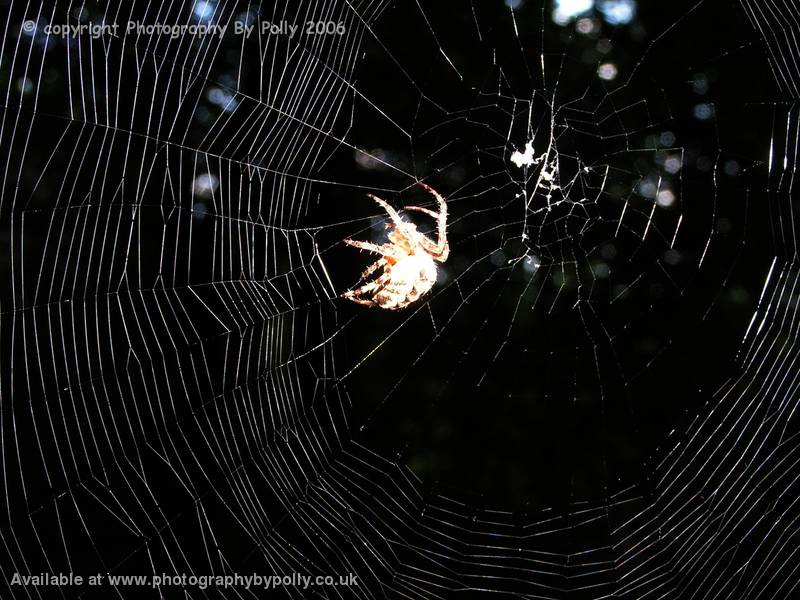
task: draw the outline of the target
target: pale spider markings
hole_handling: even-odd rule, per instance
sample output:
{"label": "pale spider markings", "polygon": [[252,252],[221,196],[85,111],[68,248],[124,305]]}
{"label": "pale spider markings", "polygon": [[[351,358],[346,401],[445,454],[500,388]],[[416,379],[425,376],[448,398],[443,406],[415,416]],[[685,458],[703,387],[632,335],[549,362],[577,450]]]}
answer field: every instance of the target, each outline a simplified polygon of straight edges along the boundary
{"label": "pale spider markings", "polygon": [[[416,206],[403,207],[407,211],[416,211],[437,219],[438,239],[434,241],[418,231],[413,223],[403,220],[399,213],[382,199],[372,194],[367,195],[383,208],[392,220],[387,226],[389,242],[379,245],[364,241],[345,239],[346,244],[375,253],[382,256],[362,273],[361,280],[367,282],[360,287],[345,292],[342,297],[363,305],[391,310],[400,310],[415,302],[431,290],[437,279],[437,262],[444,263],[450,254],[446,235],[447,219],[447,206],[443,197],[430,186],[422,182],[418,184],[435,197],[439,205],[439,212]],[[366,281],[377,269],[382,269],[381,274],[371,281]]]}

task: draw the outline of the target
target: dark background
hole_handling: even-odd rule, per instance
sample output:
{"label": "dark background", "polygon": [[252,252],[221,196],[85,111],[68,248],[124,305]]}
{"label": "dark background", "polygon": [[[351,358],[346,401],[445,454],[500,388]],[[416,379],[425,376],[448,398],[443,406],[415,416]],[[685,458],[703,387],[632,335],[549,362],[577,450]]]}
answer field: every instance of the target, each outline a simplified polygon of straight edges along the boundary
{"label": "dark background", "polygon": [[[360,89],[413,135],[410,144],[366,106],[356,104],[351,135],[358,148],[383,148],[396,153],[402,166],[449,197],[451,258],[443,268],[446,278],[423,305],[399,314],[345,305],[347,354],[358,370],[347,377],[361,442],[408,464],[427,486],[500,509],[539,508],[586,500],[598,501],[630,485],[641,485],[671,430],[686,428],[714,390],[737,369],[735,355],[773,255],[765,197],[753,186],[764,179],[772,112],[767,102],[775,92],[765,58],[745,16],[718,3],[704,3],[690,14],[686,3],[644,3],[629,24],[611,26],[599,12],[590,13],[596,32],[579,34],[574,19],[562,27],[552,22],[550,11],[530,1],[516,10],[517,38],[508,8],[499,2],[477,6],[442,4],[424,10],[440,44],[428,34],[415,4],[393,6],[375,30],[385,49],[370,39],[356,73]],[[529,216],[530,245],[522,244],[521,173],[508,158],[527,141],[528,104],[532,104],[537,156],[546,150],[552,106],[563,167],[568,174],[576,155],[596,173],[611,167],[602,193],[574,185],[564,206]],[[427,201],[408,178],[389,169],[353,172],[350,155],[329,164],[331,176],[374,189],[403,190],[383,196],[398,206]],[[643,239],[653,200],[636,193],[638,182],[657,173],[670,182],[677,200],[670,208],[657,207]],[[334,245],[329,263],[348,285],[369,259]],[[330,203],[350,218],[377,213],[362,195],[343,189]],[[505,264],[528,251],[541,266],[536,272]],[[599,63],[609,61],[618,66],[617,78],[606,83],[595,74]],[[681,155],[683,167],[673,176],[663,170],[664,155]],[[714,106],[713,119],[697,119],[693,108],[706,102]],[[610,40],[613,49],[605,56],[596,51],[600,40]],[[439,52],[439,45],[457,67],[463,82]],[[658,140],[665,131],[675,136],[665,148]],[[543,82],[538,58],[543,47],[546,77]],[[683,219],[673,248],[672,241],[678,217]],[[547,202],[540,191],[532,206]],[[574,206],[586,194],[585,210]],[[620,212],[629,203],[619,231]]]}
{"label": "dark background", "polygon": [[[740,347],[774,257],[791,256],[784,190],[767,172],[771,144],[779,156],[786,109],[764,43],[737,2],[637,2],[631,22],[613,24],[597,9],[556,24],[550,3],[526,1],[512,11],[502,2],[426,2],[362,3],[211,3],[211,19],[343,19],[347,39],[173,41],[136,38],[69,45],[42,35],[41,24],[97,19],[185,23],[191,5],[134,3],[129,7],[10,4],[0,76],[6,96],[0,151],[5,158],[1,262],[9,283],[2,291],[4,528],[3,572],[357,572],[364,583],[356,597],[445,597],[496,592],[511,597],[596,597],[624,586],[630,563],[677,574],[671,597],[682,597],[683,557],[661,552],[684,532],[667,506],[725,511],[708,489],[670,489],[662,470],[695,436],[694,424],[712,420],[721,391],[746,370]],[[338,299],[372,258],[340,243],[345,237],[380,240],[386,218],[364,194],[374,192],[396,206],[432,203],[415,181],[427,182],[448,198],[450,256],[431,295],[400,313],[369,309]],[[575,181],[549,212],[532,168],[527,178],[508,159],[534,135],[537,157],[553,133],[562,182]],[[731,571],[751,560],[756,542],[741,535],[726,546]],[[646,184],[660,178],[675,196],[671,206],[656,206]],[[710,481],[697,465],[676,465],[674,474]],[[599,64],[613,63],[619,73],[609,82],[597,77]],[[629,522],[654,544],[639,552]],[[33,36],[15,34],[25,18],[41,27]],[[769,485],[765,503],[790,486]],[[218,181],[210,193],[197,183],[209,175]],[[678,156],[682,167],[670,174],[665,162]],[[713,528],[720,514],[696,520]],[[636,586],[618,596],[645,597]],[[725,422],[714,431],[739,431]]]}

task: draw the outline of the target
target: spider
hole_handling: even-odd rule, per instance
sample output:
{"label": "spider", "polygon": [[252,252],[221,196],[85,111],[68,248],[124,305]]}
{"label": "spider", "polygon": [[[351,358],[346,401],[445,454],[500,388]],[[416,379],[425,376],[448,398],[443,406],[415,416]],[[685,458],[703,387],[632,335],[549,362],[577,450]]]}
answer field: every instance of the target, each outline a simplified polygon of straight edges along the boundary
{"label": "spider", "polygon": [[437,262],[445,263],[450,252],[446,236],[447,208],[444,198],[430,186],[422,182],[418,184],[435,197],[439,205],[439,212],[416,206],[406,206],[403,210],[420,212],[435,218],[438,224],[438,238],[436,243],[420,232],[413,223],[403,220],[398,212],[382,199],[372,194],[367,195],[384,209],[392,220],[387,224],[389,243],[379,245],[364,241],[345,239],[345,244],[381,255],[379,259],[368,267],[361,275],[362,282],[380,268],[384,269],[379,276],[359,287],[345,292],[343,297],[360,304],[391,310],[399,310],[407,307],[431,290],[437,278]]}

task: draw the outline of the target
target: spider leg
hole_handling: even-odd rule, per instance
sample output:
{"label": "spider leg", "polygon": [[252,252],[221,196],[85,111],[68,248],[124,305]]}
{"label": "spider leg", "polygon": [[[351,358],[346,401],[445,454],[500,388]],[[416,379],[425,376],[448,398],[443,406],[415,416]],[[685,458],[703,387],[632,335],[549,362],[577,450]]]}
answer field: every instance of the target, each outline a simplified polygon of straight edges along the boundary
{"label": "spider leg", "polygon": [[370,299],[362,299],[361,296],[372,293],[373,297],[377,293],[384,289],[390,280],[389,275],[385,273],[376,279],[370,282],[365,283],[364,285],[358,288],[344,292],[341,297],[362,304],[375,305],[374,301]]}
{"label": "spider leg", "polygon": [[438,223],[438,239],[432,251],[425,249],[437,260],[444,263],[447,259],[449,254],[449,247],[446,236],[447,216],[447,205],[445,199],[435,190],[430,186],[422,182],[418,184],[435,197],[440,207],[440,211],[436,216]]}
{"label": "spider leg", "polygon": [[[352,290],[347,291],[344,295],[354,295],[358,296],[364,294],[372,292],[377,292],[383,289],[387,285],[390,280],[389,272],[385,272],[371,281],[367,281],[361,286]],[[373,267],[377,268],[375,265],[381,262],[380,260],[368,268],[365,274],[369,271],[373,269]]]}
{"label": "spider leg", "polygon": [[[437,242],[430,240],[426,235],[420,234],[416,242],[429,254],[435,259],[444,262],[447,258],[449,251],[449,249],[446,244],[444,250],[442,250]],[[408,211],[415,211],[427,214],[438,220],[440,215],[432,210],[426,208],[413,206],[404,207],[404,209]]]}
{"label": "spider leg", "polygon": [[[393,264],[403,257],[407,253],[404,248],[408,245],[397,247],[396,242],[379,245],[369,242],[349,239],[345,239],[343,242],[354,247],[379,254],[384,258],[389,265]],[[393,231],[389,238],[391,239],[394,232]]]}
{"label": "spider leg", "polygon": [[390,217],[396,226],[399,228],[401,227],[403,222],[401,217],[397,211],[390,205],[385,201],[377,196],[372,194],[368,194],[366,195],[382,207]]}
{"label": "spider leg", "polygon": [[384,200],[372,194],[368,194],[366,195],[380,205],[387,213],[392,221],[395,231],[401,234],[406,239],[414,239],[414,230],[409,228],[409,224],[405,222],[397,211]]}
{"label": "spider leg", "polygon": [[[436,260],[443,262],[447,257],[447,247],[443,254],[440,249],[438,244],[427,237],[427,236],[420,234],[418,241],[419,244],[424,250],[428,254]],[[444,256],[444,260],[440,257]]]}
{"label": "spider leg", "polygon": [[375,271],[379,268],[390,264],[388,260],[384,257],[376,261],[364,270],[360,277],[365,280]]}
{"label": "spider leg", "polygon": [[434,189],[429,185],[423,182],[417,182],[420,186],[434,196],[438,203],[441,209],[446,209],[446,202],[444,198]]}
{"label": "spider leg", "polygon": [[411,206],[406,206],[403,210],[420,212],[428,215],[436,219],[439,219],[439,214],[432,210],[423,207]]}
{"label": "spider leg", "polygon": [[377,285],[375,282],[369,282],[361,286],[351,290],[349,290],[343,293],[341,296],[350,299],[357,298],[374,290]]}
{"label": "spider leg", "polygon": [[433,249],[428,252],[434,259],[440,262],[444,262],[448,259],[449,255],[449,246],[446,240],[440,239],[438,243],[434,245]]}
{"label": "spider leg", "polygon": [[368,290],[364,290],[365,285],[360,288],[358,288],[351,290],[345,291],[342,295],[343,298],[352,299],[358,298],[367,293],[368,293]]}
{"label": "spider leg", "polygon": [[[395,228],[387,234],[391,244],[388,245],[392,248],[392,255],[396,258],[401,258],[399,255],[412,253],[413,243],[409,238],[404,231],[396,228]],[[419,235],[418,233],[415,238]],[[386,253],[388,256],[389,252]]]}
{"label": "spider leg", "polygon": [[370,242],[363,241],[357,240],[353,240],[348,238],[343,240],[344,243],[360,249],[370,251],[379,254],[383,255],[387,254],[387,248]]}
{"label": "spider leg", "polygon": [[345,293],[343,297],[351,301],[355,302],[359,304],[370,306],[376,306],[376,303],[372,300],[359,298]]}

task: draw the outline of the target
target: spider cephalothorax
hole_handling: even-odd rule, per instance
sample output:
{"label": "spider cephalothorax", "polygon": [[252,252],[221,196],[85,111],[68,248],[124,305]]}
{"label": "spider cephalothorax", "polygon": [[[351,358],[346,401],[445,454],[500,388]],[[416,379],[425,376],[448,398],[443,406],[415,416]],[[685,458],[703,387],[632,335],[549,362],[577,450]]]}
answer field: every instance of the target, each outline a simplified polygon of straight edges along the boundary
{"label": "spider cephalothorax", "polygon": [[363,281],[380,268],[384,269],[379,276],[359,287],[344,293],[343,297],[361,304],[392,310],[402,309],[419,299],[433,287],[437,277],[437,262],[445,262],[450,252],[446,236],[447,210],[445,199],[430,186],[420,182],[420,185],[435,197],[439,205],[439,212],[416,206],[405,207],[405,211],[414,211],[426,214],[436,219],[438,224],[438,238],[435,242],[419,232],[414,224],[402,219],[399,213],[382,199],[371,194],[367,195],[385,210],[392,221],[387,225],[389,242],[379,245],[368,242],[349,239],[343,240],[347,244],[382,256],[362,273]]}

